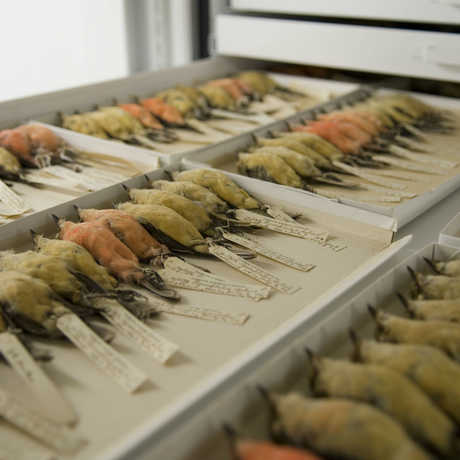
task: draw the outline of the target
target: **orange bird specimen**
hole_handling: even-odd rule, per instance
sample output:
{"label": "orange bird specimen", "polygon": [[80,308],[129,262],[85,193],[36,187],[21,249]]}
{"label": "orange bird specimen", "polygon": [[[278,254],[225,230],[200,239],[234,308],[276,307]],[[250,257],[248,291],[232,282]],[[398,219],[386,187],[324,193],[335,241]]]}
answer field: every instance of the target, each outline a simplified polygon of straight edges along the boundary
{"label": "orange bird specimen", "polygon": [[6,130],[0,131],[0,145],[16,156],[24,165],[32,167],[38,167],[32,152],[32,148],[30,143],[29,138],[26,134],[14,129],[8,129]]}
{"label": "orange bird specimen", "polygon": [[130,114],[141,122],[145,127],[150,128],[156,130],[163,130],[164,128],[162,124],[157,120],[151,112],[144,107],[138,104],[132,103],[125,104],[119,104],[118,106]]}
{"label": "orange bird specimen", "polygon": [[144,99],[140,101],[141,105],[150,112],[162,120],[170,124],[177,125],[184,125],[185,123],[184,119],[179,111],[174,107],[164,102],[161,98],[156,97],[154,98],[150,98]]}
{"label": "orange bird specimen", "polygon": [[47,153],[56,152],[62,145],[62,140],[54,133],[49,128],[42,126],[34,124],[30,124],[28,125],[23,125],[16,128],[16,130],[20,132],[25,134],[29,138],[29,142],[33,150],[37,152],[44,149]]}
{"label": "orange bird specimen", "polygon": [[268,442],[260,441],[245,440],[241,441],[238,441],[235,448],[237,454],[234,460],[319,460],[321,458],[307,451],[306,451],[291,447],[278,445]]}
{"label": "orange bird specimen", "polygon": [[96,221],[79,223],[75,223],[68,221],[60,221],[60,238],[64,240],[72,241],[86,248],[100,264],[106,267],[110,272],[121,280],[125,282],[138,284],[153,293],[165,297],[178,299],[178,295],[174,290],[166,289],[160,276],[151,269],[144,269],[140,266],[136,255],[106,227]]}
{"label": "orange bird specimen", "polygon": [[238,79],[230,78],[225,78],[209,81],[207,84],[211,86],[217,86],[222,88],[226,90],[232,97],[236,102],[238,102],[245,99],[246,95],[248,95],[252,92],[250,88]]}
{"label": "orange bird specimen", "polygon": [[84,222],[96,222],[101,224],[107,228],[113,233],[141,260],[147,260],[155,258],[160,258],[170,253],[168,248],[154,239],[136,219],[126,212],[116,209],[105,209],[101,210],[95,209],[77,209],[80,217]]}
{"label": "orange bird specimen", "polygon": [[321,458],[308,451],[287,446],[277,445],[267,441],[260,441],[249,439],[240,439],[233,427],[229,425],[225,424],[223,428],[230,444],[230,449],[233,460],[321,460]]}

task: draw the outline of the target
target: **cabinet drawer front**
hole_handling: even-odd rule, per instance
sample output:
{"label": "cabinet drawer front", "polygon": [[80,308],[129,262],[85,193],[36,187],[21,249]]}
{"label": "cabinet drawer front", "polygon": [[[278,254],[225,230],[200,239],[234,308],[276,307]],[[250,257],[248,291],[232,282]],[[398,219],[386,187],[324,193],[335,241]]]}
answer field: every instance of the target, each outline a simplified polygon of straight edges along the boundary
{"label": "cabinet drawer front", "polygon": [[454,81],[460,81],[460,34],[405,30],[388,28],[317,23],[282,19],[257,18],[231,15],[220,15],[217,21],[217,51],[221,54],[279,61],[367,71]]}
{"label": "cabinet drawer front", "polygon": [[368,0],[354,0],[348,3],[341,0],[305,0],[301,1],[295,0],[232,0],[230,5],[233,9],[266,13],[280,13],[298,15],[329,16],[334,17],[378,19],[413,22],[460,24],[460,0]]}

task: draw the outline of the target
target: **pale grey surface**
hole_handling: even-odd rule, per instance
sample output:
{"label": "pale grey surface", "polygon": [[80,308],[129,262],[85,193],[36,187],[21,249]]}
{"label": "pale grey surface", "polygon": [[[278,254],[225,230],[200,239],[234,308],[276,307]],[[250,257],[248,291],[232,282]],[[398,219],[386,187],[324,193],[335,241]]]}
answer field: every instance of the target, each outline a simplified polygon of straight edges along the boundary
{"label": "pale grey surface", "polygon": [[443,228],[460,210],[460,190],[457,190],[442,201],[431,208],[423,214],[402,228],[396,235],[396,239],[412,234],[413,238],[410,244],[404,248],[404,252],[417,250],[430,243],[438,240],[439,233]]}

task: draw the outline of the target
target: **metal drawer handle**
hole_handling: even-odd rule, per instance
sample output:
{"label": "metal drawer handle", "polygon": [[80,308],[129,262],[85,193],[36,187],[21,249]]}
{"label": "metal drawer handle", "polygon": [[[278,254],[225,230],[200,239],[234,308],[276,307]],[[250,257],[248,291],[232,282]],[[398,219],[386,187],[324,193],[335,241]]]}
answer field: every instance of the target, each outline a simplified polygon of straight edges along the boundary
{"label": "metal drawer handle", "polygon": [[460,54],[458,48],[450,47],[443,45],[441,46],[432,44],[425,46],[422,50],[422,59],[426,62],[432,63],[440,65],[459,66],[460,68]]}

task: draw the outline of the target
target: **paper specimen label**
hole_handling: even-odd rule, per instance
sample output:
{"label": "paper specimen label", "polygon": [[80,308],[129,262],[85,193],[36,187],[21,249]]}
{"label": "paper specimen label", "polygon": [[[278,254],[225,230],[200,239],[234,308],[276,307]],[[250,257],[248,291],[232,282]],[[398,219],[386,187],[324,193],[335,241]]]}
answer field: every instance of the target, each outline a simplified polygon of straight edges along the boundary
{"label": "paper specimen label", "polygon": [[267,217],[242,209],[236,209],[235,214],[236,218],[241,221],[277,232],[319,242],[325,242],[328,237],[328,233],[319,231],[315,229],[310,228],[305,225],[287,222]]}
{"label": "paper specimen label", "polygon": [[86,443],[78,437],[67,428],[61,425],[52,422],[40,416],[23,405],[8,393],[0,388],[0,415],[15,426],[59,452],[66,453],[74,453]]}
{"label": "paper specimen label", "polygon": [[226,289],[231,286],[238,290],[244,298],[246,295],[253,300],[258,300],[269,297],[270,289],[269,287],[253,285],[254,284],[237,283],[232,281],[207,272],[176,257],[170,257],[165,261],[164,266],[171,271],[175,272],[175,275],[182,274],[224,284]]}
{"label": "paper specimen label", "polygon": [[277,120],[265,114],[249,115],[241,114],[224,110],[218,109],[211,109],[211,113],[217,117],[225,118],[236,119],[242,120],[255,123],[261,125],[268,124],[273,122]]}
{"label": "paper specimen label", "polygon": [[429,167],[425,165],[418,164],[411,161],[407,161],[399,159],[386,157],[379,157],[380,161],[388,164],[394,166],[412,171],[428,174],[442,175],[449,174],[446,171],[439,168]]}
{"label": "paper specimen label", "polygon": [[9,187],[2,181],[0,179],[0,214],[4,216],[13,216],[22,214],[31,209],[29,205],[25,201],[25,200],[18,195]]}
{"label": "paper specimen label", "polygon": [[221,140],[225,139],[225,136],[217,137],[215,135],[203,134],[199,134],[195,132],[182,129],[176,129],[175,132],[176,135],[179,140],[185,142],[192,144],[208,144],[215,143],[217,140]]}
{"label": "paper specimen label", "polygon": [[416,153],[398,146],[394,145],[389,148],[395,154],[413,161],[421,163],[431,164],[440,168],[446,169],[450,169],[456,167],[458,163],[453,162],[437,158],[433,158],[423,153]]}
{"label": "paper specimen label", "polygon": [[333,164],[338,167],[346,171],[364,179],[369,182],[374,183],[391,189],[402,190],[406,190],[407,186],[387,180],[376,175],[363,172],[359,168],[353,167],[338,161],[334,161]]}
{"label": "paper specimen label", "polygon": [[340,252],[348,247],[348,243],[342,240],[338,239],[336,240],[329,240],[323,243],[322,246],[331,249],[336,252]]}
{"label": "paper specimen label", "polygon": [[286,256],[272,249],[262,245],[254,239],[254,237],[248,234],[244,233],[238,235],[226,232],[223,232],[223,237],[228,240],[247,248],[251,249],[259,254],[293,268],[306,272],[312,270],[316,265],[300,262],[291,257]]}
{"label": "paper specimen label", "polygon": [[416,151],[421,150],[425,151],[425,145],[422,143],[408,137],[400,135],[396,135],[394,138],[394,141],[399,142],[403,147],[408,148],[411,150],[415,150]]}
{"label": "paper specimen label", "polygon": [[248,276],[285,294],[292,294],[298,291],[300,288],[296,286],[292,286],[282,281],[276,276],[245,260],[223,247],[211,244],[209,249],[211,253],[229,265]]}
{"label": "paper specimen label", "polygon": [[124,335],[139,345],[142,349],[150,354],[163,365],[179,350],[179,346],[171,342],[154,331],[133,315],[117,302],[112,299],[102,299],[97,299],[100,306],[102,309],[101,314],[118,330]]}
{"label": "paper specimen label", "polygon": [[246,313],[229,313],[223,312],[213,309],[184,305],[177,305],[164,303],[157,308],[162,312],[172,314],[215,322],[222,322],[234,325],[242,325],[249,319],[250,315]]}
{"label": "paper specimen label", "polygon": [[59,177],[73,182],[80,185],[84,186],[87,190],[97,190],[105,186],[103,182],[102,184],[99,180],[92,178],[85,174],[75,172],[61,166],[55,165],[47,168],[47,170]]}
{"label": "paper specimen label", "polygon": [[[28,178],[33,181],[41,183],[59,186],[61,187],[85,190],[98,190],[102,188],[124,180],[128,177],[114,172],[100,170],[95,167],[84,168],[81,172],[76,172],[58,165],[54,165],[43,168],[38,171],[33,171],[28,174]],[[53,178],[58,179],[53,181]]]}
{"label": "paper specimen label", "polygon": [[280,208],[279,207],[271,205],[267,207],[267,212],[272,218],[283,221],[294,223],[296,223],[295,219],[293,218],[285,212]]}
{"label": "paper specimen label", "polygon": [[231,282],[221,281],[209,278],[183,274],[170,269],[159,270],[160,275],[171,286],[217,294],[241,297],[247,298],[256,301],[269,297],[270,290],[266,288],[261,289],[257,286],[251,287],[247,285],[229,283]]}
{"label": "paper specimen label", "polygon": [[77,421],[76,413],[70,404],[62,395],[43,370],[31,356],[15,335],[8,333],[0,333],[0,350],[2,354],[11,366],[31,387],[39,399],[40,406],[42,407],[48,417],[60,423],[70,424]]}
{"label": "paper specimen label", "polygon": [[238,313],[234,314],[228,313],[224,313],[218,310],[201,307],[178,304],[173,304],[167,303],[157,297],[149,296],[149,303],[153,305],[157,311],[180,316],[184,316],[197,319],[212,321],[221,321],[233,324],[243,324],[248,319],[249,315],[245,313]]}
{"label": "paper specimen label", "polygon": [[79,185],[72,181],[67,180],[56,177],[58,176],[47,174],[42,170],[35,170],[27,173],[26,178],[31,182],[42,184],[48,187],[55,187],[59,188],[64,189],[68,192],[72,193],[76,195],[80,195],[82,191],[86,191],[86,188]]}
{"label": "paper specimen label", "polygon": [[406,182],[415,182],[417,181],[416,177],[412,176],[408,176],[407,172],[406,171],[394,170],[379,170],[378,175],[388,177],[400,179]]}
{"label": "paper specimen label", "polygon": [[408,131],[417,137],[418,137],[424,141],[424,142],[429,143],[429,138],[421,131],[413,126],[409,124],[404,124],[403,127]]}
{"label": "paper specimen label", "polygon": [[147,379],[145,375],[122,356],[107,344],[90,329],[75,314],[66,314],[58,319],[57,326],[61,331],[65,335],[82,351],[87,355],[89,359],[105,373],[114,380],[128,392],[133,392],[141,386]]}
{"label": "paper specimen label", "polygon": [[227,282],[227,280],[207,272],[176,257],[168,257],[164,263],[165,268],[171,269],[182,273],[191,275],[196,277],[212,279],[219,281]]}
{"label": "paper specimen label", "polygon": [[221,140],[229,137],[229,135],[219,130],[214,129],[206,123],[203,122],[196,119],[188,119],[187,121],[188,125],[194,128],[202,133],[208,137]]}
{"label": "paper specimen label", "polygon": [[402,191],[390,190],[380,187],[373,185],[367,184],[363,186],[364,188],[370,190],[380,192],[386,195],[391,196],[398,198],[412,198],[416,196],[416,194],[415,193]]}

